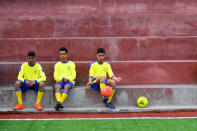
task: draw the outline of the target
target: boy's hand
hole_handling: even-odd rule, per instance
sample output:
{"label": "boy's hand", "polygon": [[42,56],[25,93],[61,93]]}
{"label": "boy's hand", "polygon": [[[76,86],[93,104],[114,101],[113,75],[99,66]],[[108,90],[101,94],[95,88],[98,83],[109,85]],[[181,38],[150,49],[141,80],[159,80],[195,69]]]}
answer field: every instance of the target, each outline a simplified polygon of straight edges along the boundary
{"label": "boy's hand", "polygon": [[64,81],[63,82],[65,83],[69,81],[68,79],[64,78]]}
{"label": "boy's hand", "polygon": [[114,77],[114,79],[116,82],[120,82],[122,78],[120,77]]}
{"label": "boy's hand", "polygon": [[90,88],[91,82],[88,82],[87,84],[88,88]]}
{"label": "boy's hand", "polygon": [[26,80],[28,81],[24,82],[29,86],[33,86],[35,83],[35,81]]}

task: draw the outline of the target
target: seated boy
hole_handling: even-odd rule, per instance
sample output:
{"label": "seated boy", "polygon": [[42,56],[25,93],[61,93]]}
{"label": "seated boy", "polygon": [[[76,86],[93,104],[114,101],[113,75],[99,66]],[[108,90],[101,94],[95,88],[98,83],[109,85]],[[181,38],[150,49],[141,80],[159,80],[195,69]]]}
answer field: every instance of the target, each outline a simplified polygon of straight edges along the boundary
{"label": "seated boy", "polygon": [[37,96],[37,100],[35,105],[35,109],[40,110],[42,110],[42,107],[40,103],[44,92],[44,88],[45,84],[44,81],[46,81],[46,77],[40,64],[36,62],[36,55],[34,51],[29,51],[27,55],[27,62],[23,63],[21,67],[21,69],[18,75],[18,81],[15,82],[15,86],[16,94],[18,100],[18,104],[12,109],[17,110],[24,109],[24,106],[22,100],[22,92],[25,92],[30,89],[34,89],[37,93],[38,92]]}
{"label": "seated boy", "polygon": [[[109,97],[105,97],[103,98],[103,102],[104,102],[106,107],[113,109],[115,109],[115,107],[112,103],[111,101],[113,96],[115,92],[116,82],[118,82],[122,79],[119,77],[115,77],[113,73],[111,67],[109,63],[104,61],[105,55],[105,50],[103,48],[99,48],[98,50],[97,48],[97,60],[91,63],[90,62],[89,73],[89,82],[87,84],[88,87],[92,87],[91,88],[96,90],[101,89],[106,85],[109,85],[112,89],[112,95]],[[109,75],[110,79],[107,79],[107,74]]]}
{"label": "seated boy", "polygon": [[[57,102],[55,108],[58,112],[60,108],[61,109],[65,107],[62,104],[65,100],[67,97],[69,93],[68,92],[70,89],[74,87],[76,76],[76,72],[75,63],[67,59],[68,55],[67,53],[68,53],[67,49],[65,47],[61,47],[59,50],[59,56],[61,61],[57,62],[55,65],[54,74],[54,78],[56,82],[54,85],[55,91],[55,95]],[[60,93],[61,89],[63,89],[64,90],[62,94]]]}

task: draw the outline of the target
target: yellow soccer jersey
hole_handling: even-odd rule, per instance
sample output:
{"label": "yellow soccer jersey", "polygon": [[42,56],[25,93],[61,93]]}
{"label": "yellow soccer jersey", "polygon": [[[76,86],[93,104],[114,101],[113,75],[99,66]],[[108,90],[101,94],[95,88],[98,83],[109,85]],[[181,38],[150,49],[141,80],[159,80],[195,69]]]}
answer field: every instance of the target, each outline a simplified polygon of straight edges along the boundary
{"label": "yellow soccer jersey", "polygon": [[31,81],[37,80],[37,82],[44,81],[46,81],[46,78],[45,73],[44,73],[42,68],[40,64],[36,62],[35,61],[35,65],[33,66],[31,66],[27,63],[29,62],[26,62],[22,64],[21,69],[18,75],[18,80],[22,81],[23,83],[25,79],[28,80],[33,80]]}
{"label": "yellow soccer jersey", "polygon": [[105,78],[107,77],[107,73],[111,79],[112,79],[114,75],[112,71],[111,66],[109,63],[104,61],[101,65],[98,61],[99,60],[95,61],[91,63],[90,62],[89,72],[89,76],[93,78],[95,78],[99,76],[104,76]]}
{"label": "yellow soccer jersey", "polygon": [[55,67],[54,73],[54,77],[55,81],[62,81],[63,78],[65,78],[72,82],[73,82],[73,84],[75,83],[76,75],[76,70],[75,63],[71,61],[63,62],[59,61],[61,62],[56,63],[54,69]]}

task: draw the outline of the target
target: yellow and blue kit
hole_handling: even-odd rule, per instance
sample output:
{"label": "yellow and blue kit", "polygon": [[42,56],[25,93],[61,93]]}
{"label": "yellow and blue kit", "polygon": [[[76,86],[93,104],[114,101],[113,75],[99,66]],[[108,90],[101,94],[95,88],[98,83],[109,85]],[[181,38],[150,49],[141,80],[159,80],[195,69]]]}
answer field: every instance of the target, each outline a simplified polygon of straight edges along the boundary
{"label": "yellow and blue kit", "polygon": [[28,87],[25,83],[26,80],[35,81],[35,82],[37,84],[33,85],[35,89],[34,90],[38,91],[38,83],[42,81],[46,81],[46,77],[44,72],[43,71],[42,67],[39,63],[35,62],[36,63],[32,66],[29,65],[28,62],[26,62],[22,64],[21,69],[18,75],[18,80],[23,84],[23,88],[20,89],[23,91],[25,91],[29,89],[31,87]]}
{"label": "yellow and blue kit", "polygon": [[99,89],[100,88],[98,84],[96,82],[96,77],[103,76],[105,77],[105,84],[106,84],[108,79],[107,78],[107,73],[109,76],[111,80],[114,76],[113,71],[112,73],[111,65],[107,62],[103,61],[103,63],[99,63],[97,59],[96,61],[95,61],[91,63],[90,62],[89,73],[90,78],[93,78],[91,86],[91,88],[95,89]]}
{"label": "yellow and blue kit", "polygon": [[[65,62],[59,61],[61,62],[56,63],[54,69],[54,78],[56,82],[54,85],[59,84],[62,86],[63,89],[65,85],[68,84],[71,86],[72,89],[75,83],[76,75],[76,70],[75,63],[69,60],[70,61]],[[58,83],[58,81],[64,81],[65,78],[69,80],[70,81],[65,83],[61,84],[63,83]]]}

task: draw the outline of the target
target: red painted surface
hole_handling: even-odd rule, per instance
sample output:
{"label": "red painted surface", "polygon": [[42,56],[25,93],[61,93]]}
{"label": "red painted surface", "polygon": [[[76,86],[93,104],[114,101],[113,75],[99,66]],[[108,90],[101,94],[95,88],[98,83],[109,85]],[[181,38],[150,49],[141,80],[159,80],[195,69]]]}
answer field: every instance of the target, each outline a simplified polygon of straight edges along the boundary
{"label": "red painted surface", "polygon": [[142,36],[197,36],[197,15],[187,15],[183,14],[173,15],[168,15],[170,14],[165,15],[161,14],[155,15],[146,14],[142,15],[111,15],[99,14],[97,15],[73,16],[72,17],[68,15],[62,16],[17,16],[6,16],[0,17],[0,37],[3,38],[46,38],[51,37],[55,38],[60,37],[126,37],[133,36],[131,37]]}
{"label": "red painted surface", "polygon": [[88,14],[92,15],[97,14],[138,14],[142,14],[150,13],[148,14],[168,13],[170,14],[173,13],[181,14],[179,13],[192,14],[196,14],[197,12],[197,2],[194,0],[139,0],[89,0],[83,1],[85,0],[71,0],[73,1],[67,0],[50,1],[38,0],[30,1],[22,0],[18,1],[8,0],[1,0],[0,2],[0,6],[2,10],[0,11],[0,15],[6,16],[7,15],[14,15],[12,16],[21,15],[48,15],[46,16],[55,15],[63,15],[67,14],[78,15],[84,15]]}
{"label": "red painted surface", "polygon": [[124,118],[143,117],[197,117],[197,111],[195,110],[182,110],[178,111],[162,111],[144,112],[136,112],[118,113],[63,113],[57,112],[41,113],[43,112],[35,113],[28,113],[10,112],[4,112],[0,113],[0,119],[62,119],[87,118]]}
{"label": "red painted surface", "polygon": [[[111,64],[114,74],[118,76],[122,77],[122,81],[118,84],[128,85],[126,84],[192,84],[197,83],[197,63],[195,62],[153,62],[155,63],[147,62],[132,62],[114,63],[112,62]],[[0,80],[0,85],[7,85],[12,84],[15,82],[20,66],[19,64],[2,64],[4,65],[0,65],[0,70],[1,76],[0,75],[1,82]],[[77,73],[77,78],[76,83],[79,85],[86,85],[88,79],[88,75],[89,63],[76,63]],[[52,85],[53,81],[53,68],[54,64],[43,64],[41,63],[46,74],[48,83],[50,85]]]}
{"label": "red painted surface", "polygon": [[197,38],[185,37],[187,38],[148,38],[144,39],[132,38],[83,38],[79,39],[75,38],[53,39],[22,39],[0,40],[0,46],[1,46],[0,50],[1,54],[0,61],[3,62],[9,61],[11,62],[15,61],[16,62],[23,61],[26,59],[26,55],[29,50],[34,50],[37,54],[37,61],[59,61],[58,50],[61,46],[67,47],[69,52],[69,58],[75,61],[90,61],[96,59],[96,52],[97,48],[101,47],[105,48],[106,52],[106,60],[115,61],[141,60],[196,60],[197,52]]}

